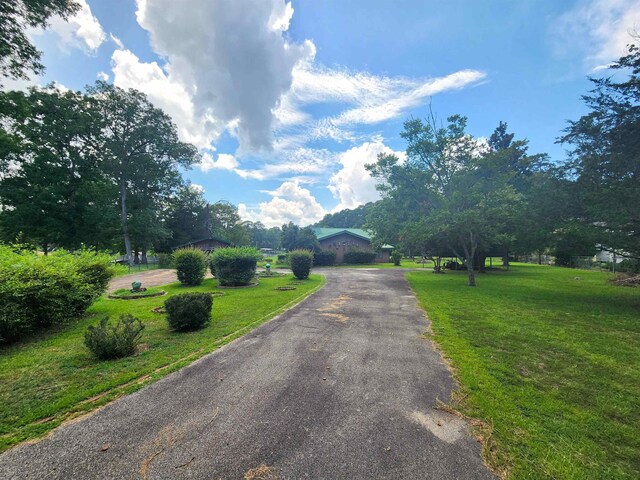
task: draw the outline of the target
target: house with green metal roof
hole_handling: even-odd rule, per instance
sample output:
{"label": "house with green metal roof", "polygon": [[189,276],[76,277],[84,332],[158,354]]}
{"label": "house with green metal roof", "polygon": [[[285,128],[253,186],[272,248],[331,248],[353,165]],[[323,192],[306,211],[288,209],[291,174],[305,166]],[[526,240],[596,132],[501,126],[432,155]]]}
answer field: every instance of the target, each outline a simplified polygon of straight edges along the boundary
{"label": "house with green metal roof", "polygon": [[[344,263],[344,254],[351,249],[365,249],[374,251],[372,244],[372,235],[366,230],[355,228],[336,228],[314,227],[313,230],[320,244],[322,250],[336,251],[336,263]],[[376,262],[381,263],[390,262],[390,254],[394,247],[390,245],[383,245],[381,248],[376,250]]]}

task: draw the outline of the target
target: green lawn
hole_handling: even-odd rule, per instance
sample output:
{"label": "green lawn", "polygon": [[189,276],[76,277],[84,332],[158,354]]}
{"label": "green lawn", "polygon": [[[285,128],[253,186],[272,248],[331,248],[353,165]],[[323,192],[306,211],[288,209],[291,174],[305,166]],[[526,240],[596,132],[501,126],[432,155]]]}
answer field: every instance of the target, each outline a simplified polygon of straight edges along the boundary
{"label": "green lawn", "polygon": [[431,320],[435,340],[452,363],[461,386],[452,406],[464,415],[484,421],[487,425],[478,431],[485,436],[485,457],[493,467],[515,479],[640,479],[640,289],[610,286],[606,273],[519,264],[506,271],[478,275],[476,288],[465,287],[466,273],[449,273],[442,275],[411,271],[406,276]]}
{"label": "green lawn", "polygon": [[[278,291],[274,287],[288,285],[294,278],[291,274],[283,277],[261,279],[258,287],[239,289],[215,289],[225,294],[213,300],[213,320],[211,325],[200,331],[188,333],[170,333],[164,314],[151,313],[152,308],[161,306],[169,295],[186,292],[212,291],[215,287],[215,279],[206,280],[200,287],[186,288],[177,283],[161,287],[167,292],[167,296],[133,300],[112,300],[102,297],[90,309],[87,318],[59,330],[41,334],[33,339],[0,349],[0,452],[18,442],[43,435],[66,419],[100,406],[121,395],[135,390],[189,363],[249,331],[300,300],[324,284],[324,277],[313,275],[294,290]],[[146,325],[143,335],[143,351],[136,356],[112,361],[100,361],[92,359],[83,344],[83,335],[88,325],[96,323],[101,316],[107,314],[114,318],[123,313],[130,313],[140,318]]]}

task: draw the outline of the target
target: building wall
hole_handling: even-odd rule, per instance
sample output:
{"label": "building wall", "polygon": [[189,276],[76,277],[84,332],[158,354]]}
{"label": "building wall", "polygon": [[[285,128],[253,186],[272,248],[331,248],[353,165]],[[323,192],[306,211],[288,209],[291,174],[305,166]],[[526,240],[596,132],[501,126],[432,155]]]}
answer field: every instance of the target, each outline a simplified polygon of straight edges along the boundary
{"label": "building wall", "polygon": [[[370,241],[365,239],[347,234],[341,234],[319,242],[322,249],[336,252],[336,263],[344,263],[344,256],[347,251],[352,248],[359,248],[373,251]],[[378,251],[375,261],[378,263],[390,263],[390,251],[385,250],[383,251]]]}

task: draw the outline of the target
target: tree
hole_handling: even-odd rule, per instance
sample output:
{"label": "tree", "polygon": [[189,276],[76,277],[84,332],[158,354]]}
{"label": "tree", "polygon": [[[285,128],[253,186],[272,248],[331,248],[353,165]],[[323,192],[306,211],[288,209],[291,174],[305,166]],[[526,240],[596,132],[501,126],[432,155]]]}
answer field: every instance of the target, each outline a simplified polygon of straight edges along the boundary
{"label": "tree", "polygon": [[320,251],[320,245],[316,236],[313,230],[310,226],[302,228],[290,221],[288,224],[284,224],[281,229],[282,233],[282,247],[289,251],[299,249],[303,249],[316,251]]}
{"label": "tree", "polygon": [[206,230],[206,214],[207,204],[201,190],[193,187],[191,184],[187,183],[176,190],[167,201],[167,205],[163,212],[163,223],[170,236],[157,244],[156,245],[156,250],[167,252],[171,251],[171,247],[184,244],[204,238],[210,234]]}
{"label": "tree", "polygon": [[237,207],[229,202],[225,201],[219,201],[214,204],[209,206],[210,218],[210,235],[216,238],[222,239],[234,245],[247,245],[251,242],[248,230],[241,220]]}
{"label": "tree", "polygon": [[365,224],[367,214],[371,211],[375,204],[372,202],[367,203],[367,204],[359,206],[354,209],[345,209],[333,214],[327,214],[318,222],[313,226],[317,227],[342,228],[363,228]]}
{"label": "tree", "polygon": [[3,126],[0,130],[0,147],[3,159],[11,165],[0,179],[0,201],[5,211],[2,217],[4,239],[10,241],[21,235],[23,239],[41,245],[45,255],[52,245],[74,249],[86,244],[102,247],[111,247],[116,231],[113,227],[118,214],[114,185],[100,168],[98,148],[101,122],[91,99],[76,92],[62,92],[52,88],[43,90],[33,88],[26,92],[0,92],[0,116]]}
{"label": "tree", "polygon": [[[424,249],[430,244],[432,249],[441,249],[444,245],[467,266],[469,286],[475,286],[474,259],[480,250],[488,250],[502,232],[506,223],[510,222],[512,213],[519,208],[520,197],[511,184],[512,172],[502,168],[508,156],[506,151],[488,148],[466,133],[466,118],[456,115],[449,117],[447,126],[438,126],[435,116],[431,114],[427,121],[413,119],[405,122],[401,135],[407,142],[407,160],[401,165],[396,156],[382,154],[375,165],[368,166],[369,172],[382,180],[379,189],[390,205],[397,204],[392,213],[399,212],[401,222],[389,222],[395,230],[405,236],[410,236],[412,244],[422,244]],[[371,224],[377,237],[378,233],[376,224]]]}
{"label": "tree", "polygon": [[133,263],[130,231],[131,213],[128,208],[128,196],[144,190],[147,200],[162,195],[168,196],[180,185],[178,167],[188,167],[199,160],[199,156],[195,147],[179,140],[176,127],[169,116],[152,105],[144,94],[133,89],[125,90],[101,81],[87,91],[95,100],[103,121],[100,147],[105,169],[119,188],[120,220],[128,262]]}
{"label": "tree", "polygon": [[12,0],[0,2],[0,77],[28,79],[29,71],[39,75],[44,69],[41,61],[41,54],[30,41],[26,33],[27,28],[45,28],[48,24],[48,20],[53,16],[59,16],[66,20],[80,9],[80,5],[72,0]]}
{"label": "tree", "polygon": [[576,191],[575,200],[582,206],[581,221],[592,228],[597,229],[599,242],[620,254],[640,255],[640,46],[628,45],[628,53],[616,61],[610,68],[626,76],[623,81],[614,81],[614,77],[589,79],[596,87],[582,98],[590,111],[576,121],[571,121],[560,141],[571,145],[570,160],[566,166],[569,179],[575,179]]}

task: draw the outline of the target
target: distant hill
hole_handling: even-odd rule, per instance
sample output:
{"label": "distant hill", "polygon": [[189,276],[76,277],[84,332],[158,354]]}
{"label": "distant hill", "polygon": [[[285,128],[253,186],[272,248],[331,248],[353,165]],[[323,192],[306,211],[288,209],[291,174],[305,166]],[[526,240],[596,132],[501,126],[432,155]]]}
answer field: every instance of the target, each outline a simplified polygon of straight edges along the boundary
{"label": "distant hill", "polygon": [[347,228],[363,228],[365,223],[366,217],[376,203],[370,202],[353,209],[347,209],[331,214],[325,215],[323,219],[315,224],[311,227]]}

